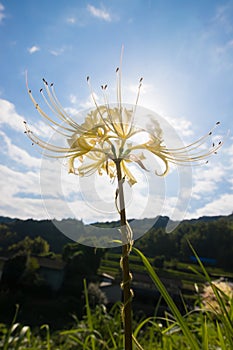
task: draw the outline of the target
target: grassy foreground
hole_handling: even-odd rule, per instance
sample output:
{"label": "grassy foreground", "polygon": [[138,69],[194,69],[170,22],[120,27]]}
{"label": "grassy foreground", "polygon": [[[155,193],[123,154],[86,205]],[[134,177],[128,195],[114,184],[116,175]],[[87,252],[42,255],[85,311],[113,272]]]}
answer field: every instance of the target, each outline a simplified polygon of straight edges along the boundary
{"label": "grassy foreground", "polygon": [[[233,301],[232,294],[229,295],[225,290],[220,289],[218,284],[212,282],[200,260],[198,260],[202,271],[195,271],[208,285],[209,300],[201,298],[197,302],[196,308],[191,312],[187,312],[185,316],[181,315],[178,309],[146,257],[138,250],[134,247],[134,251],[140,258],[152,280],[166,302],[170,311],[161,318],[156,316],[141,320],[134,320],[133,329],[134,345],[134,349],[155,350],[183,350],[187,349],[196,350],[207,350],[211,349],[222,350],[228,350],[233,349]],[[109,313],[104,306],[98,306],[94,309],[90,309],[87,293],[87,289],[84,282],[86,302],[86,314],[81,321],[74,318],[74,324],[72,328],[68,330],[59,331],[51,334],[48,325],[42,325],[38,330],[33,330],[28,326],[17,323],[17,316],[18,306],[16,309],[16,313],[11,325],[8,327],[2,323],[0,326],[0,348],[4,350],[10,349],[19,350],[28,349],[35,350],[39,349],[56,350],[68,350],[79,349],[96,350],[100,349],[115,350],[123,350],[124,335],[122,330],[121,305],[117,303]]]}

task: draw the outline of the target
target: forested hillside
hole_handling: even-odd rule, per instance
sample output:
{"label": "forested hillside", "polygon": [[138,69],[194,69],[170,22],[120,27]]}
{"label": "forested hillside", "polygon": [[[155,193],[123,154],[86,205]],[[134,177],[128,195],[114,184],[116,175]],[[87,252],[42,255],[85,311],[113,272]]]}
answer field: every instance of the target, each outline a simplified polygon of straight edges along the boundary
{"label": "forested hillside", "polygon": [[[149,232],[135,242],[136,246],[144,252],[148,257],[161,257],[166,260],[176,259],[180,261],[190,261],[191,257],[191,253],[186,240],[189,240],[197,252],[199,256],[207,262],[223,268],[229,270],[233,269],[233,215],[228,216],[210,217],[205,217],[195,220],[185,220],[171,233],[166,233],[165,229],[168,219],[167,217],[160,217],[149,231]],[[0,218],[0,255],[4,256],[9,254],[9,247],[27,237],[34,239],[37,237],[43,238],[49,245],[51,251],[57,254],[61,254],[65,245],[73,242],[58,230],[51,220],[46,220],[39,221],[31,220],[24,220],[5,218]],[[111,227],[119,223],[100,223],[99,226]],[[74,226],[79,230],[82,225],[74,220],[70,220]],[[120,249],[114,248],[114,252]]]}

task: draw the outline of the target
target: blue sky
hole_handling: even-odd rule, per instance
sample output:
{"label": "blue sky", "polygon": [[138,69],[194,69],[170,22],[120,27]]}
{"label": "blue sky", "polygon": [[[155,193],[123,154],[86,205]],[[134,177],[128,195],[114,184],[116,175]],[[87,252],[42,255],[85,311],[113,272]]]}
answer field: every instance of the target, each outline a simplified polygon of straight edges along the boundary
{"label": "blue sky", "polygon": [[[97,100],[101,101],[100,84],[108,83],[110,98],[114,101],[115,70],[118,65],[122,46],[124,44],[123,71],[123,94],[125,103],[134,103],[139,79],[143,76],[144,82],[138,104],[159,114],[173,127],[184,143],[188,143],[204,134],[220,119],[221,125],[217,131],[216,140],[222,139],[232,127],[233,109],[233,1],[199,0],[195,1],[175,0],[166,1],[152,0],[64,1],[0,0],[0,168],[1,199],[0,206],[0,215],[23,218],[76,217],[86,222],[117,219],[111,200],[116,185],[107,183],[107,179],[79,179],[60,170],[60,163],[41,161],[41,156],[31,145],[24,133],[23,120],[26,120],[38,130],[39,135],[45,138],[49,136],[49,131],[35,110],[28,96],[25,81],[25,71],[27,71],[30,87],[39,98],[38,92],[42,85],[42,78],[55,83],[57,94],[64,107],[74,116],[80,110],[91,106],[90,94],[86,81],[86,75],[91,76]],[[176,174],[174,170],[164,179],[157,179],[155,175],[145,179],[145,174],[137,173],[141,181],[133,190],[125,189],[129,197],[129,217],[150,217],[159,214],[182,218],[199,217],[205,215],[227,215],[232,213],[233,193],[233,158],[232,131],[217,156],[212,158],[208,165],[193,169],[192,177],[189,169],[187,184],[181,183],[183,169]],[[180,207],[177,201],[177,194],[179,200],[185,198]],[[58,177],[60,181],[58,187],[54,184]],[[94,187],[88,192],[90,181]],[[145,183],[153,184],[146,187]]]}

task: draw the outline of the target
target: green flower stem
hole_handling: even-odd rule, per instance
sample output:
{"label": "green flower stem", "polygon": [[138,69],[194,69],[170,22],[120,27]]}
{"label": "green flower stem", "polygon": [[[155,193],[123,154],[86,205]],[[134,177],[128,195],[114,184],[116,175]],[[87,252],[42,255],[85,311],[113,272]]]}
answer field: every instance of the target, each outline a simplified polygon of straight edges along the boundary
{"label": "green flower stem", "polygon": [[131,302],[132,294],[130,288],[131,277],[129,269],[129,258],[130,246],[129,242],[126,242],[124,234],[125,230],[127,230],[127,223],[126,216],[124,195],[123,186],[123,181],[121,169],[121,159],[115,160],[117,174],[118,184],[119,208],[121,229],[122,231],[122,243],[123,241],[122,250],[121,264],[123,280],[122,284],[123,296],[123,307],[122,314],[123,316],[124,330],[125,350],[132,350],[132,307]]}

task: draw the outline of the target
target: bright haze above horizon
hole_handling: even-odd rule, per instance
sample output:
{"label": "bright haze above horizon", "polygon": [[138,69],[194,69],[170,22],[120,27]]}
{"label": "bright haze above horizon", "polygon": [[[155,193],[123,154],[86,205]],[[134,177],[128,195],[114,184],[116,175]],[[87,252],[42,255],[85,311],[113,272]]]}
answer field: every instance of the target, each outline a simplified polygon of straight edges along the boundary
{"label": "bright haze above horizon", "polygon": [[[143,77],[143,84],[138,104],[157,113],[172,126],[184,144],[189,144],[208,132],[217,121],[221,122],[211,142],[225,139],[223,147],[204,165],[192,168],[192,176],[189,168],[187,183],[179,183],[179,174],[172,168],[166,178],[159,178],[154,173],[146,174],[136,167],[134,171],[138,179],[138,184],[126,189],[129,217],[139,218],[166,215],[174,219],[193,218],[208,215],[230,215],[233,210],[233,148],[231,132],[225,137],[232,127],[233,109],[233,1],[202,0],[192,1],[132,0],[90,1],[60,0],[40,1],[18,0],[6,1],[0,0],[0,183],[1,189],[0,216],[41,219],[73,217],[89,222],[112,220],[118,219],[114,204],[115,183],[111,184],[106,176],[99,179],[80,179],[76,175],[68,174],[65,166],[59,167],[62,161],[44,160],[41,165],[41,155],[24,134],[24,119],[37,131],[39,136],[46,140],[51,135],[49,129],[31,103],[26,86],[26,71],[30,88],[40,103],[44,106],[39,90],[43,86],[42,78],[54,83],[57,95],[62,105],[74,118],[78,118],[78,111],[94,107],[85,78],[90,75],[97,102],[102,103],[101,84],[108,84],[109,102],[114,102],[116,80],[115,71],[119,64],[122,46],[124,50],[122,69],[122,93],[124,102],[133,104],[136,98],[138,81]],[[59,189],[52,183],[62,178]],[[186,202],[179,207],[181,198]],[[148,191],[147,183],[153,184]]]}

